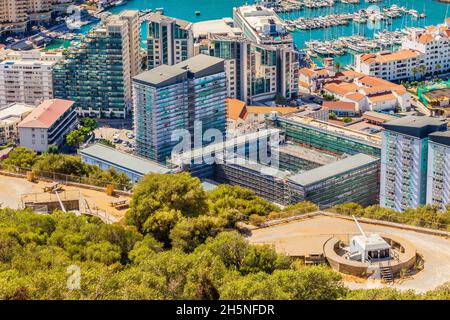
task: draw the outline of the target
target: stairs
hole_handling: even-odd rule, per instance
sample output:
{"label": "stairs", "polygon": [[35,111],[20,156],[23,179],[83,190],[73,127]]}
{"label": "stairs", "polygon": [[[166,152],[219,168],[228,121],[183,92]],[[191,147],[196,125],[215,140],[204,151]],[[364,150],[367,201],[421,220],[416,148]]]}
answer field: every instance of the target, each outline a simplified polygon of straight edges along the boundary
{"label": "stairs", "polygon": [[388,283],[393,283],[394,279],[391,267],[387,266],[388,267],[380,267],[380,274],[382,279]]}

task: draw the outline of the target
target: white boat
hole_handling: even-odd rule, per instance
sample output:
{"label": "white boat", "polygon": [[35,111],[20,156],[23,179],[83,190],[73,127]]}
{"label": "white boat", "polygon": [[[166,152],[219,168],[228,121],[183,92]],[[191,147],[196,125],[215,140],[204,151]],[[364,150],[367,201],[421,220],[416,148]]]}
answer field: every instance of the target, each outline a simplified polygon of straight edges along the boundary
{"label": "white boat", "polygon": [[127,1],[125,0],[118,0],[117,3],[116,1],[114,5],[117,7],[120,6],[125,5]]}

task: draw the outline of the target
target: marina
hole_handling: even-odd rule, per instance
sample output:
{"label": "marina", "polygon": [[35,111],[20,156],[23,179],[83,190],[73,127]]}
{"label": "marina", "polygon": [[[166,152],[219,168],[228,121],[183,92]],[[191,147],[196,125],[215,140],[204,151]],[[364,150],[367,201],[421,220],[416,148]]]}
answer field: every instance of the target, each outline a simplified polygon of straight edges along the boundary
{"label": "marina", "polygon": [[[414,28],[422,28],[442,22],[448,14],[448,4],[429,0],[426,4],[421,0],[300,0],[287,0],[281,2],[288,10],[275,9],[279,12],[280,17],[286,21],[286,27],[292,34],[297,47],[311,53],[314,63],[321,65],[323,57],[334,56],[336,61],[343,65],[352,64],[354,53],[366,52],[372,48],[382,49],[395,48],[395,42],[388,42],[390,35],[400,35],[405,29]],[[113,6],[95,15],[99,20],[111,13],[115,14],[127,9],[140,10],[141,32],[141,45],[145,48],[148,24],[147,19],[150,13],[157,11],[169,16],[193,22],[231,17],[233,7],[241,6],[249,1],[243,0],[212,1],[208,0],[187,0],[182,2],[175,0],[128,0],[118,6]],[[43,31],[52,42],[46,46],[50,49],[66,47],[73,40],[77,41],[97,24],[94,20],[86,24],[76,25],[74,29],[58,29],[54,31]],[[384,36],[375,38],[381,32]],[[320,50],[324,47],[332,50]]]}
{"label": "marina", "polygon": [[383,20],[390,20],[386,23],[392,24],[392,19],[401,18],[403,15],[408,14],[417,18],[426,18],[426,13],[420,13],[416,10],[409,10],[405,7],[399,7],[395,4],[390,7],[386,7],[381,10],[377,10],[373,8],[362,9],[357,12],[351,13],[332,14],[325,16],[306,18],[302,17],[295,20],[285,20],[289,30],[293,31],[296,28],[300,30],[322,29],[337,26],[350,24],[351,22],[365,24],[376,24]]}
{"label": "marina", "polygon": [[358,35],[343,37],[333,40],[313,40],[306,43],[308,55],[316,58],[321,57],[332,57],[347,54],[345,53],[354,54],[368,53],[370,52],[386,50],[387,49],[392,50],[401,45],[402,40],[413,28],[390,32],[385,30],[376,33],[374,39],[370,39],[364,36]]}

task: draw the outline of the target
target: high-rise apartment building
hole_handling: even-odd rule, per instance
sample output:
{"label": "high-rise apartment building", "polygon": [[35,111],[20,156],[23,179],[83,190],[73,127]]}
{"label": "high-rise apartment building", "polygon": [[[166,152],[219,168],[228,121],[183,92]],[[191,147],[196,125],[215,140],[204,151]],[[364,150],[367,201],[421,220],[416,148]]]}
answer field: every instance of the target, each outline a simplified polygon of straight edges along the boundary
{"label": "high-rise apartment building", "polygon": [[417,208],[418,206],[426,204],[427,196],[427,177],[429,154],[429,137],[433,132],[447,131],[447,123],[441,119],[426,117],[409,116],[388,122],[383,125],[384,129],[382,137],[381,171],[380,206],[400,211],[402,211],[408,208]]}
{"label": "high-rise apartment building", "polygon": [[52,12],[61,12],[71,4],[75,2],[72,0],[2,0],[0,3],[0,35],[3,33],[18,33],[25,32],[30,24],[50,23],[52,17]]}
{"label": "high-rise apartment building", "polygon": [[35,105],[39,104],[43,100],[50,99],[54,96],[52,71],[56,63],[64,57],[58,53],[46,53],[38,51],[22,51],[2,50],[0,53],[0,107],[13,103],[22,103]]}
{"label": "high-rise apartment building", "polygon": [[118,15],[113,15],[104,20],[101,25],[88,33],[81,43],[69,49],[69,53],[54,67],[54,83],[55,97],[75,101],[78,112],[81,116],[116,118],[125,118],[131,110],[132,100],[132,77],[138,74],[141,68],[141,62],[139,48],[140,43],[138,11],[127,10]]}
{"label": "high-rise apartment building", "polygon": [[441,210],[445,210],[448,205],[450,205],[450,131],[444,132],[436,132],[429,135],[428,160],[427,194],[426,200],[427,204],[437,205]]}
{"label": "high-rise apartment building", "polygon": [[191,138],[194,139],[194,131],[202,134],[208,129],[216,129],[220,131],[225,139],[226,121],[226,79],[223,59],[202,55],[198,55],[185,61],[172,66],[162,65],[149,71],[144,72],[133,78],[133,100],[134,122],[137,150],[139,155],[164,163],[171,155],[173,149],[179,142],[178,140],[172,141],[172,134],[177,130],[187,130]]}
{"label": "high-rise apartment building", "polygon": [[[299,54],[295,48],[292,36],[285,27],[285,25],[273,9],[264,7],[259,5],[254,5],[250,6],[244,6],[233,9],[233,18],[236,25],[243,30],[243,35],[251,41],[257,44],[275,49],[274,60],[276,67],[276,83],[277,93],[287,98],[293,98],[298,94],[299,60]],[[272,53],[265,55],[263,50],[260,56],[256,55],[256,59],[271,59]],[[262,86],[260,79],[256,84]],[[266,72],[271,72],[270,69]],[[259,73],[254,74],[259,76]]]}
{"label": "high-rise apartment building", "polygon": [[298,94],[299,54],[294,45],[292,37],[285,28],[283,22],[272,9],[259,6],[246,6],[234,9],[234,17],[193,23],[163,16],[159,14],[151,15],[149,23],[148,54],[148,70],[163,64],[170,65],[183,61],[198,54],[204,54],[214,56],[225,60],[225,69],[227,80],[227,96],[245,101],[249,103],[272,100],[278,95],[293,98]]}
{"label": "high-rise apartment building", "polygon": [[150,16],[147,42],[148,58],[147,62],[149,70],[162,65],[173,65],[183,61],[192,56],[193,41],[191,29],[192,23],[182,20],[169,17],[157,13]]}

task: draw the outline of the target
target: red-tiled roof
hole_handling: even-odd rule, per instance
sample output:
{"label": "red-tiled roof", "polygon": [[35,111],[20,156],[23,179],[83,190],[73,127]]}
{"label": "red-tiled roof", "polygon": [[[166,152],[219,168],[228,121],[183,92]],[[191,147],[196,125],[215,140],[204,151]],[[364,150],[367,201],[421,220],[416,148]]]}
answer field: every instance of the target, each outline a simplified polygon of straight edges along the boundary
{"label": "red-tiled roof", "polygon": [[240,100],[231,98],[227,98],[227,117],[228,119],[237,120],[240,118],[245,120],[247,114],[246,103]]}
{"label": "red-tiled roof", "polygon": [[323,106],[325,109],[332,110],[336,110],[355,111],[356,109],[356,104],[353,102],[333,101],[325,101],[323,102]]}
{"label": "red-tiled roof", "polygon": [[73,101],[58,99],[53,99],[45,101],[37,107],[17,126],[20,128],[43,128],[47,129],[51,127],[64,113],[72,107],[74,103]]}

